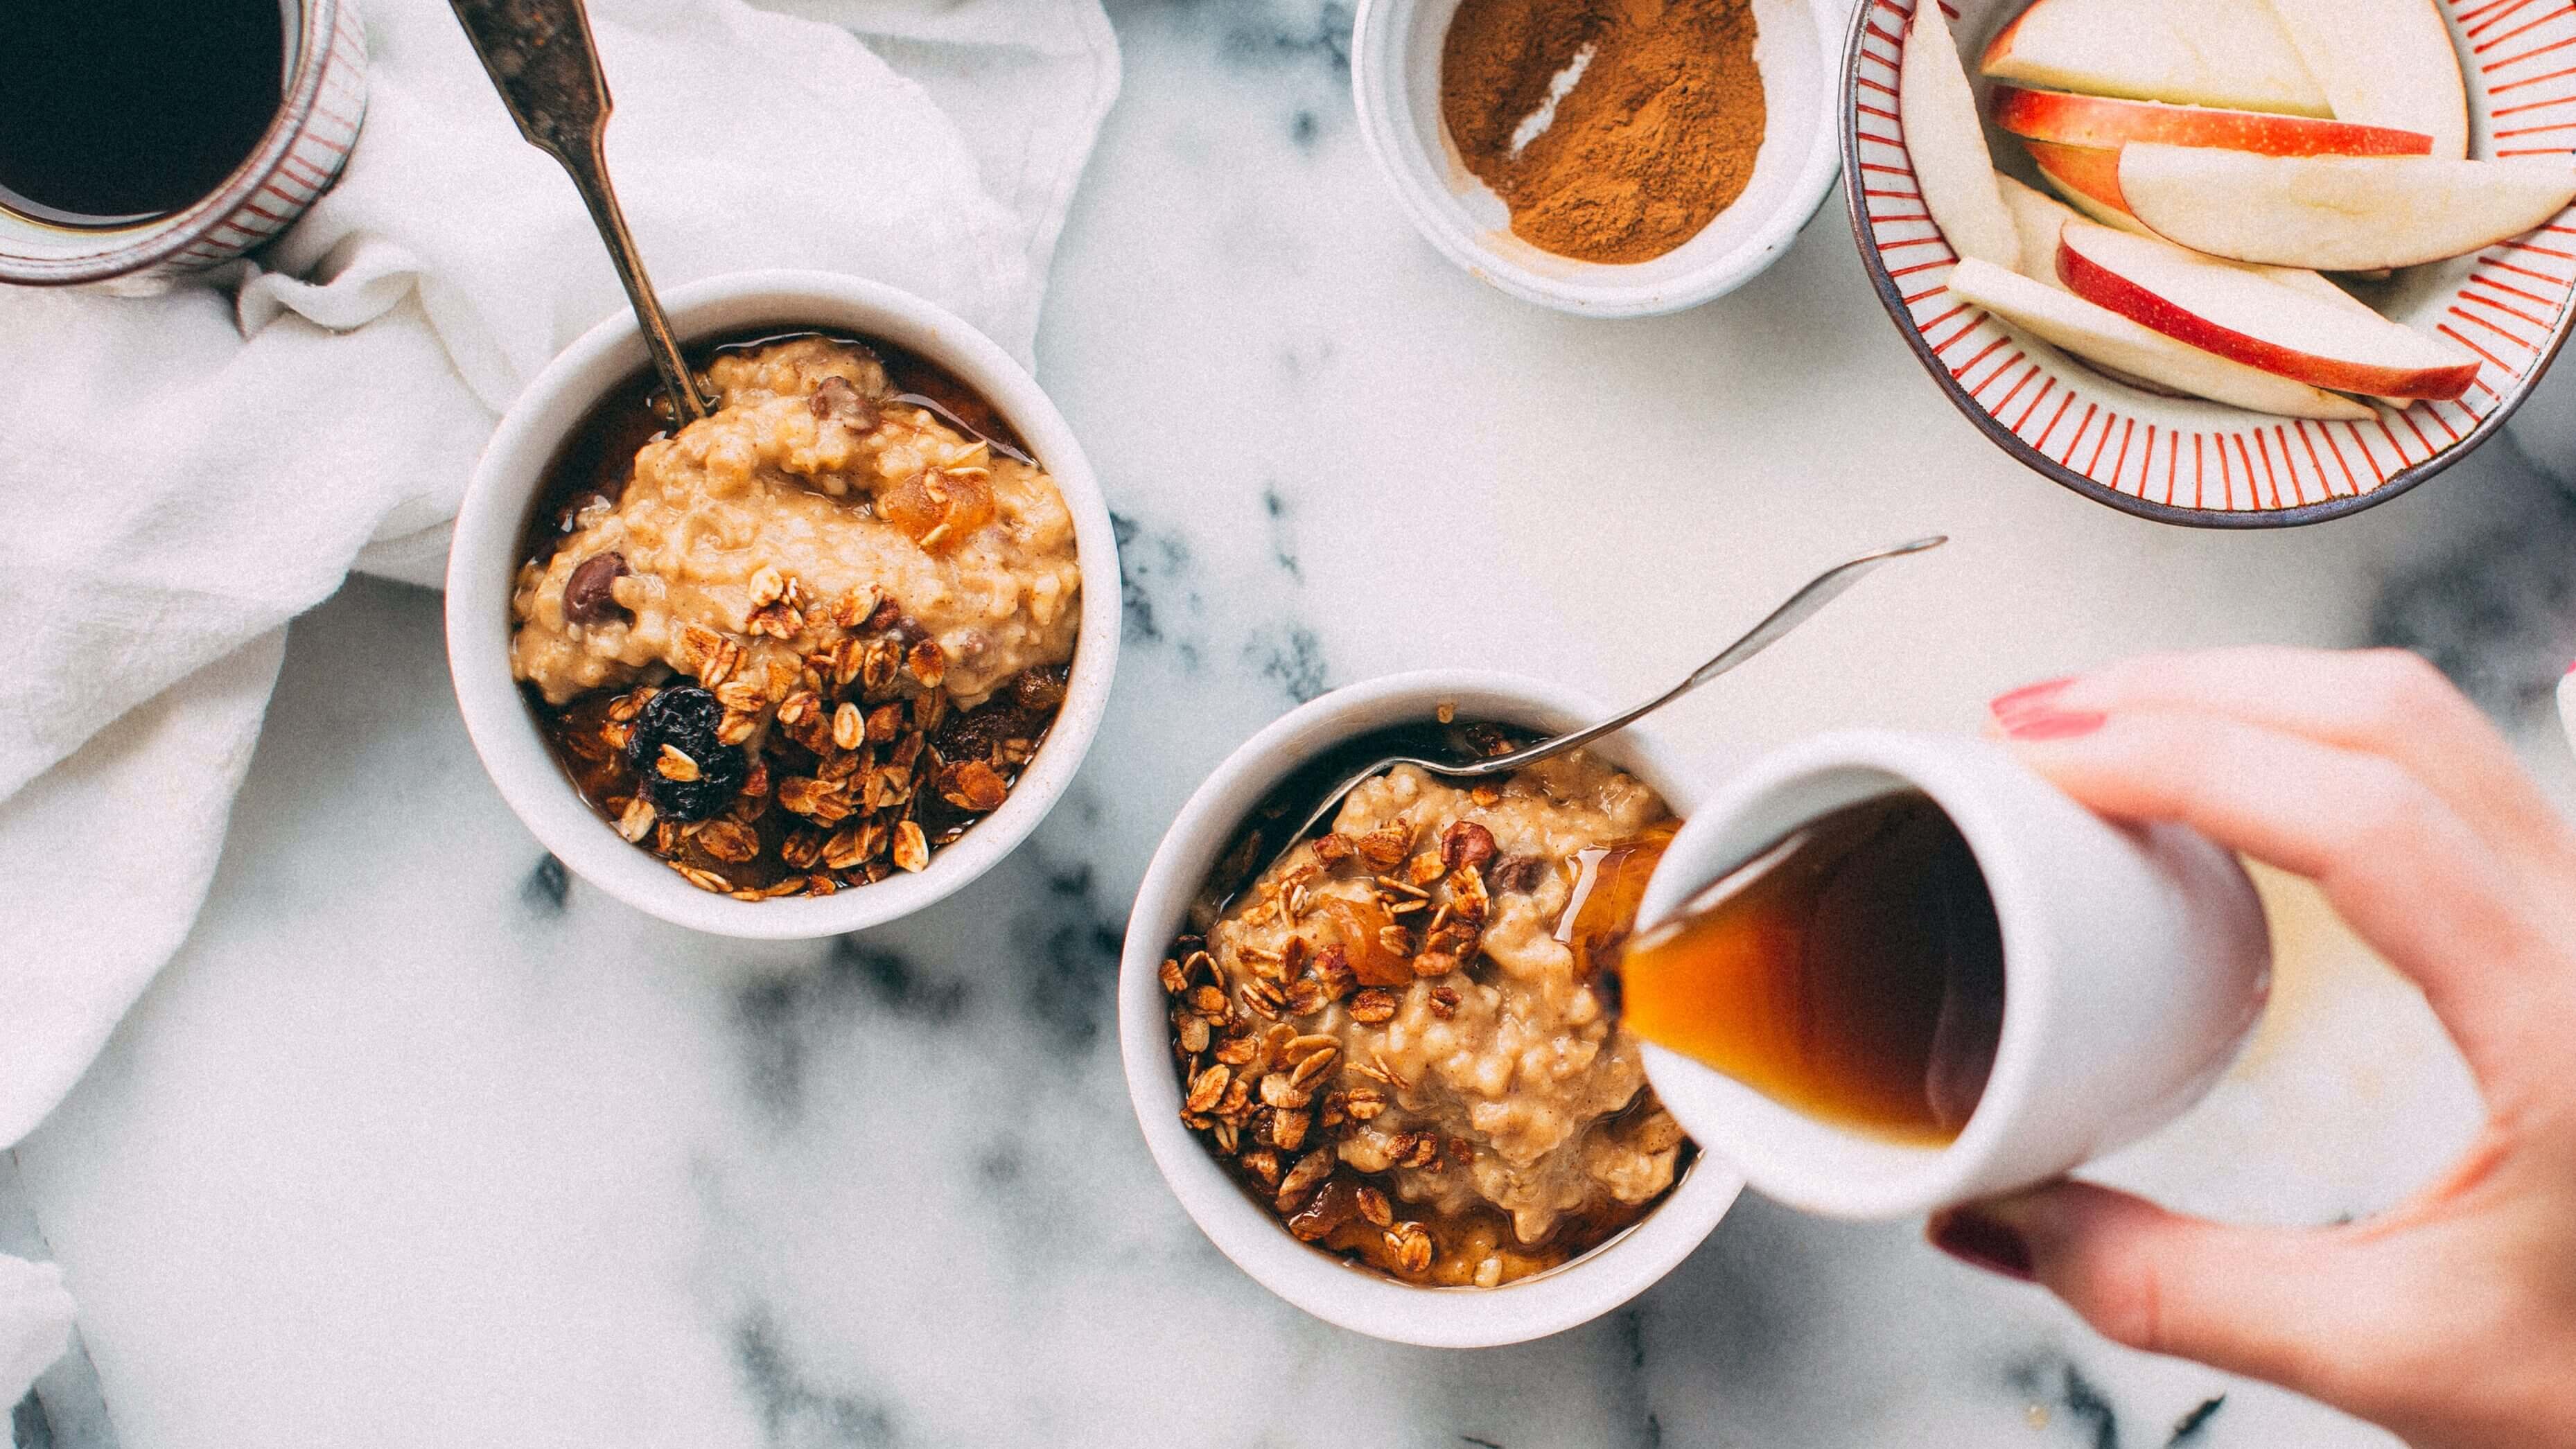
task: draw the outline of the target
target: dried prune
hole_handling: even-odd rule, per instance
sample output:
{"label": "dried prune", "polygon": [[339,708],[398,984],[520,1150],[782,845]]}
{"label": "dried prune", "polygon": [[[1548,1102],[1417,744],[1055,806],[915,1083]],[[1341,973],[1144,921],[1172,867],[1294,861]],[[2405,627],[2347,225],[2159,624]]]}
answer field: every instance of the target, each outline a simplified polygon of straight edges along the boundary
{"label": "dried prune", "polygon": [[607,550],[584,559],[571,570],[563,590],[563,609],[568,622],[587,626],[615,622],[631,621],[632,616],[614,597],[613,582],[630,572],[621,554]]}
{"label": "dried prune", "polygon": [[[627,750],[628,763],[647,798],[663,818],[687,822],[708,818],[731,802],[739,792],[749,770],[741,748],[721,743],[716,735],[725,711],[712,693],[697,685],[679,685],[658,691],[636,717]],[[663,767],[665,746],[685,756],[695,771],[694,779],[676,779]]]}

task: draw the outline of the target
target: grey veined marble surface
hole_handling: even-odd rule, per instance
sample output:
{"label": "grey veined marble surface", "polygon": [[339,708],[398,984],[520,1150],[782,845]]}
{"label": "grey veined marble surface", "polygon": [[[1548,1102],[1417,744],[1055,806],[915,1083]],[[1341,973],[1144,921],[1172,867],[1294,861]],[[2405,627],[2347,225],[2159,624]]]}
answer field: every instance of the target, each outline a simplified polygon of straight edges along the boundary
{"label": "grey veined marble surface", "polygon": [[[2384,1436],[2279,1392],[2108,1347],[2039,1295],[1951,1265],[1904,1225],[1824,1224],[1748,1198],[1689,1263],[1626,1310],[1548,1341],[1474,1354],[1392,1348],[1324,1326],[1273,1300],[1213,1252],[1162,1188],[1130,1118],[1107,1012],[1124,904],[1169,813],[1227,749],[1298,699],[1379,672],[1433,664],[1503,665],[1623,698],[1665,681],[1834,556],[1938,528],[1957,545],[1872,581],[1789,643],[1676,711],[1669,728],[1715,774],[1796,735],[1847,723],[1972,730],[2000,689],[2148,647],[2251,640],[2418,645],[2476,688],[2564,801],[2576,786],[2540,693],[2576,649],[2575,506],[2501,442],[2408,498],[2325,528],[2255,536],[2180,532],[2113,515],[2016,468],[1949,410],[1887,326],[1831,207],[1776,270],[1721,303],[1661,321],[1590,324],[1527,308],[1452,270],[1406,228],[1354,136],[1343,66],[1347,11],[1284,3],[1120,7],[1128,77],[1066,239],[1040,345],[1041,376],[1085,439],[1120,517],[1129,625],[1118,697],[1078,789],[1029,846],[973,889],[899,927],[833,943],[743,946],[660,927],[564,876],[506,811],[472,758],[448,694],[433,596],[362,582],[300,624],[211,902],[194,936],[72,1099],[20,1153],[129,1446],[761,1446],[1111,1444],[1338,1446],[2370,1445]],[[2198,1112],[2104,1170],[2188,1208],[2289,1223],[2370,1212],[2428,1176],[2468,1129],[2475,1098],[2418,1000],[2288,892],[2278,1006],[2248,1059]]]}

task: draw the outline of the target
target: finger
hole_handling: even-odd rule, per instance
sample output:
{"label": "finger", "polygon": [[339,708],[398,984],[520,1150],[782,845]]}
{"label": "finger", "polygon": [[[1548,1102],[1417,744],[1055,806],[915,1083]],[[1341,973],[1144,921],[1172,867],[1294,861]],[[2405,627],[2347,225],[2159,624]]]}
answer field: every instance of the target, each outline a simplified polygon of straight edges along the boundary
{"label": "finger", "polygon": [[2402,650],[2335,651],[2253,646],[2139,656],[2048,686],[2010,693],[1995,703],[2000,721],[2038,708],[2079,713],[2162,711],[2212,713],[2394,760],[2423,780],[2493,846],[2510,858],[2530,856],[2554,874],[2576,859],[2576,835],[2525,770],[2500,731],[2421,656]]}
{"label": "finger", "polygon": [[2545,969],[2550,956],[2514,879],[2453,809],[2405,768],[2387,759],[2212,715],[2154,712],[2101,717],[2082,732],[2014,744],[2021,758],[2088,808],[2117,820],[2181,822],[2226,847],[2315,880],[2350,926],[2391,964],[2417,982],[2482,1081],[2493,1086],[2557,1054],[2537,1038],[2569,984]]}
{"label": "finger", "polygon": [[2266,1380],[2348,1407],[2368,1392],[2380,1366],[2406,1361],[2423,1325],[2394,1295],[2414,1278],[2404,1267],[2405,1248],[2323,1231],[2233,1227],[2172,1214],[2142,1199],[2088,1183],[2062,1181],[2018,1195],[1935,1214],[1926,1231],[1934,1245],[1969,1262],[2044,1285],[2105,1337],[2132,1348],[2179,1356]]}

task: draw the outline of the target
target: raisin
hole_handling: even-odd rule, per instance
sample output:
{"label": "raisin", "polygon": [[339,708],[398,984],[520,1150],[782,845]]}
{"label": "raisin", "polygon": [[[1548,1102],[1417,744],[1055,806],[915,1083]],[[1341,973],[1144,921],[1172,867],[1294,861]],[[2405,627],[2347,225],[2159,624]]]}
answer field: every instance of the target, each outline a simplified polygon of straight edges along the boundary
{"label": "raisin", "polygon": [[1486,875],[1493,889],[1504,892],[1527,894],[1535,891],[1545,878],[1549,867],[1548,861],[1543,857],[1520,855],[1501,856]]}
{"label": "raisin", "polygon": [[[627,749],[628,763],[644,793],[662,818],[686,822],[707,819],[737,796],[748,773],[748,761],[739,747],[722,744],[716,736],[725,710],[710,691],[695,685],[680,685],[659,690],[636,717]],[[697,767],[696,779],[675,781],[657,766],[666,745],[689,757]]]}
{"label": "raisin", "polygon": [[631,622],[632,616],[613,596],[613,581],[630,572],[621,554],[610,551],[589,556],[573,568],[563,589],[563,606],[566,619],[572,623],[588,626],[617,622]]}
{"label": "raisin", "polygon": [[809,412],[818,420],[839,416],[857,431],[865,432],[877,426],[879,415],[876,405],[862,394],[846,379],[836,376],[823,378],[808,399]]}
{"label": "raisin", "polygon": [[1037,714],[1053,710],[1062,705],[1067,689],[1063,668],[1033,669],[1025,671],[1014,679],[1012,689],[1015,702],[1024,710]]}

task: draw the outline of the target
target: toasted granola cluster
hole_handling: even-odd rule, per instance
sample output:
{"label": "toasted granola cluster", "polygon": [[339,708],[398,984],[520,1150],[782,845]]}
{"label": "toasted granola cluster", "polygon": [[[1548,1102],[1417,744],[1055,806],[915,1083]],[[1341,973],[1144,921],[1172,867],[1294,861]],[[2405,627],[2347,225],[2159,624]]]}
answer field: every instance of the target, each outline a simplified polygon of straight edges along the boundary
{"label": "toasted granola cluster", "polygon": [[[712,634],[683,646],[697,673],[586,700],[555,714],[554,738],[584,794],[626,838],[663,859],[694,886],[745,900],[826,893],[926,867],[932,855],[1002,803],[1042,741],[1065,692],[1063,669],[1028,670],[972,710],[958,710],[941,686],[944,665],[936,644],[916,637],[895,601],[853,596],[820,606],[782,579],[777,602],[801,614],[800,630],[827,615],[844,636],[789,663],[773,658],[746,670],[740,645]],[[633,748],[657,698],[674,691],[704,692],[716,708],[710,755],[658,740],[646,757]],[[713,812],[669,808],[672,793],[720,771],[740,778],[738,789]]]}
{"label": "toasted granola cluster", "polygon": [[1578,757],[1534,766],[1501,784],[1458,791],[1406,766],[1357,788],[1330,833],[1287,854],[1204,936],[1183,936],[1163,966],[1186,1123],[1302,1239],[1412,1282],[1491,1286],[1541,1271],[1589,1248],[1632,1221],[1668,1189],[1687,1149],[1683,1133],[1647,1091],[1635,1050],[1593,993],[1588,967],[1556,930],[1586,864],[1664,817],[1651,791],[1610,767]]}

